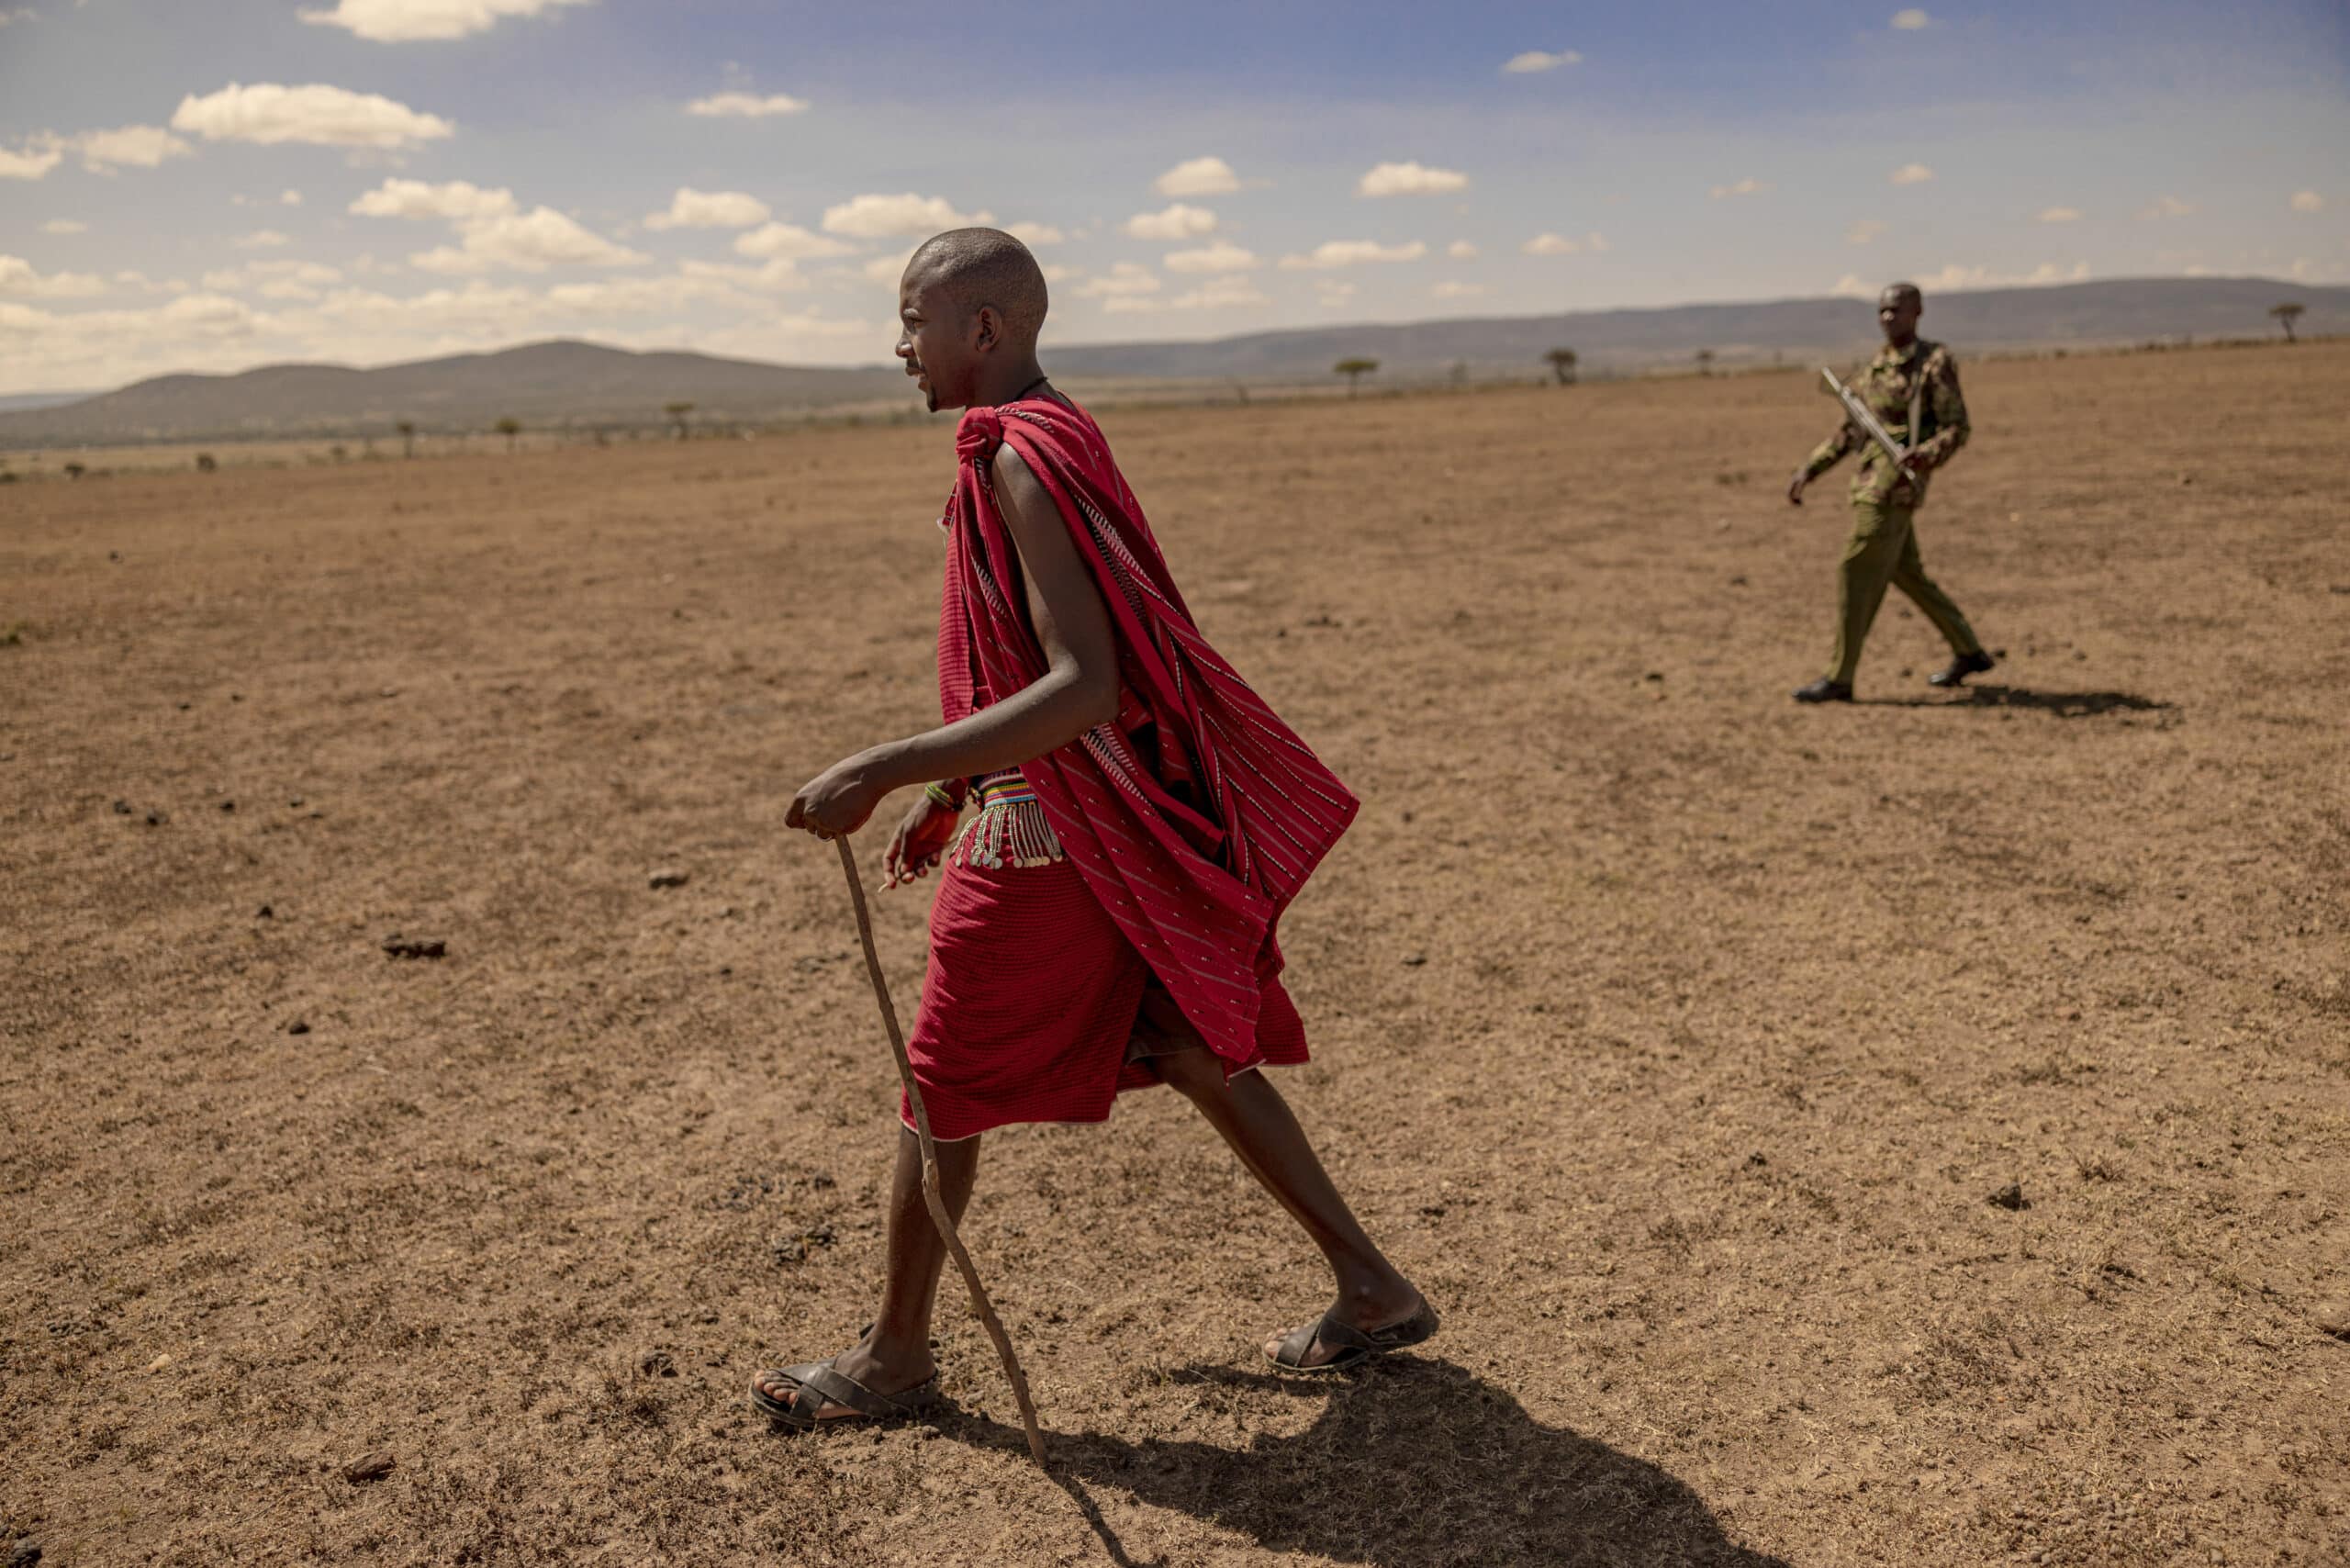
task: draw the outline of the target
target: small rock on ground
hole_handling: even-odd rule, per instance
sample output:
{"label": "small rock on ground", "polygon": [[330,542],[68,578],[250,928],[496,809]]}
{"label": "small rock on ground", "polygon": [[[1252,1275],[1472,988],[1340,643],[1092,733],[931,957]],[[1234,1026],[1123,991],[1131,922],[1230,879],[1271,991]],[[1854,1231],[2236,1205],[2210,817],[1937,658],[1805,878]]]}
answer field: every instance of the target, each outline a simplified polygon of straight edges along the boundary
{"label": "small rock on ground", "polygon": [[681,887],[687,884],[689,873],[679,870],[665,868],[653,872],[648,879],[650,888],[657,890]]}
{"label": "small rock on ground", "polygon": [[2010,1182],[1991,1193],[1986,1200],[1991,1204],[2010,1210],[2019,1211],[2031,1206],[2019,1183]]}
{"label": "small rock on ground", "polygon": [[342,1470],[345,1479],[355,1484],[379,1480],[389,1474],[396,1466],[396,1460],[390,1452],[378,1451],[351,1462]]}

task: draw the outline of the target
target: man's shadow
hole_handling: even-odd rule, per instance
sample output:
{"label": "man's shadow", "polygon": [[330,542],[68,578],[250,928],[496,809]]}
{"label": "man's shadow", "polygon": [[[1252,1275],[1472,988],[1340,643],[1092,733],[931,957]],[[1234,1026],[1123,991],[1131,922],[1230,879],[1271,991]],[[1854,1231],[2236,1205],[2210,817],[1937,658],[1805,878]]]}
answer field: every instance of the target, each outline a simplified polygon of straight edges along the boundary
{"label": "man's shadow", "polygon": [[[1298,1381],[1209,1365],[1181,1370],[1169,1381],[1191,1389],[1203,1407],[1231,1412],[1244,1428],[1267,1398],[1289,1398],[1320,1405],[1314,1425],[1295,1437],[1237,1439],[1234,1446],[1086,1432],[1048,1436],[1050,1463],[1120,1568],[1134,1562],[1085,1486],[1087,1483],[1249,1535],[1269,1551],[1299,1552],[1380,1568],[1526,1564],[1787,1568],[1783,1561],[1733,1545],[1703,1499],[1663,1470],[1570,1430],[1536,1422],[1508,1393],[1445,1361],[1395,1357],[1332,1380]],[[937,1421],[946,1437],[1025,1451],[1020,1430],[979,1417],[953,1413]]]}
{"label": "man's shadow", "polygon": [[2041,691],[1996,684],[1969,684],[1947,697],[1877,699],[1873,705],[1918,708],[1986,709],[1990,707],[2046,712],[2062,719],[2089,717],[2114,711],[2154,712],[2173,711],[2172,703],[2131,693],[2115,691]]}

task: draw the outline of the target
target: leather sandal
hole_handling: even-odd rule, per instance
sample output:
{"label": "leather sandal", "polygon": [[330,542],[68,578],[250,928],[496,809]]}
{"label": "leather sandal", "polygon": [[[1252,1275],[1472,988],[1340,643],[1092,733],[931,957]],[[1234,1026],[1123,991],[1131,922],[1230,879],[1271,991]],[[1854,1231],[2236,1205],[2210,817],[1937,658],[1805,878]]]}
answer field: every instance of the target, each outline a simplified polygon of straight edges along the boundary
{"label": "leather sandal", "polygon": [[[1283,1340],[1270,1358],[1276,1368],[1299,1375],[1332,1374],[1350,1370],[1376,1357],[1427,1341],[1438,1331],[1438,1315],[1426,1299],[1409,1317],[1382,1327],[1368,1330],[1358,1328],[1326,1314],[1316,1322],[1298,1327]],[[1328,1361],[1309,1365],[1304,1361],[1316,1343],[1339,1350]]]}
{"label": "leather sandal", "polygon": [[[843,1374],[828,1361],[762,1372],[750,1383],[751,1405],[777,1424],[802,1430],[840,1424],[860,1426],[907,1419],[938,1403],[937,1372],[913,1388],[895,1395],[883,1394]],[[858,1421],[846,1417],[821,1417],[820,1413],[827,1402],[846,1407],[866,1419]],[[794,1383],[789,1399],[778,1399],[759,1385],[782,1380]]]}

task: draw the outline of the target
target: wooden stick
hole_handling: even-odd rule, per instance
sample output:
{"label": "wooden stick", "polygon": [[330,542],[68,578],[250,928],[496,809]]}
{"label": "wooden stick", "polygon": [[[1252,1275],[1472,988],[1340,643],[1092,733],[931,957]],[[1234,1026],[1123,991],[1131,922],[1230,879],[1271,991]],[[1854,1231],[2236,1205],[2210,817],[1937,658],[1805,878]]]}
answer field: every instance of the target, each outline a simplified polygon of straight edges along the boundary
{"label": "wooden stick", "polygon": [[912,1110],[922,1160],[923,1191],[927,1208],[965,1282],[974,1307],[1002,1360],[1019,1409],[1031,1455],[1041,1469],[1047,1469],[1043,1439],[1023,1369],[944,1203],[936,1150],[922,1092],[912,1072],[903,1036],[878,958],[869,913],[848,834],[835,837],[848,885],[868,973],[890,1037],[901,1080]]}

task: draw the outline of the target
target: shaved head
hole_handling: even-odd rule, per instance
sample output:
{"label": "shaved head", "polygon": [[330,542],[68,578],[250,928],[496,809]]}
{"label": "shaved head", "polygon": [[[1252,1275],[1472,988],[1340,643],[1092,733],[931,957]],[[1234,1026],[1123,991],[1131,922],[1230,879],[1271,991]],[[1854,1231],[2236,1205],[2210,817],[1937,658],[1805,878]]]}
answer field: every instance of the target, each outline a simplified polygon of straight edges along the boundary
{"label": "shaved head", "polygon": [[1897,348],[1905,348],[1915,340],[1917,323],[1922,312],[1922,293],[1913,282],[1900,281],[1886,286],[1880,294],[1876,309],[1877,318],[1887,342]]}
{"label": "shaved head", "polygon": [[994,229],[972,227],[944,231],[923,243],[908,262],[905,280],[916,288],[936,287],[968,317],[985,308],[994,308],[1008,338],[1025,346],[1035,344],[1047,313],[1047,287],[1042,270],[1026,246],[1012,235]]}

